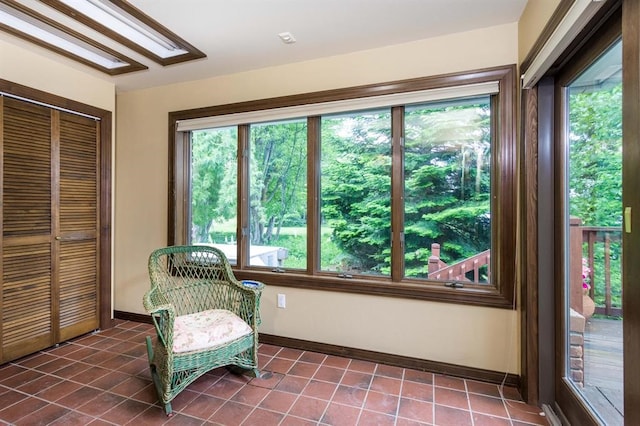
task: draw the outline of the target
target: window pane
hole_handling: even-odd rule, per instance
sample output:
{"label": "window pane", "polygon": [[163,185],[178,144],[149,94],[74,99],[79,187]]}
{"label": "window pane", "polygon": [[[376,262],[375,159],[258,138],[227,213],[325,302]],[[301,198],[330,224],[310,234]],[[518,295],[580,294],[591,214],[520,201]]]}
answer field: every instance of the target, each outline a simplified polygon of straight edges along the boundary
{"label": "window pane", "polygon": [[478,98],[407,107],[405,117],[405,276],[411,278],[427,278],[431,280],[489,282],[490,274],[491,222],[490,202],[491,190],[491,113],[489,96]]}
{"label": "window pane", "polygon": [[359,273],[363,274],[390,275],[391,195],[391,114],[389,109],[344,115],[323,117],[321,127],[321,208],[322,220],[320,252],[322,270],[339,272],[347,274]]}
{"label": "window pane", "polygon": [[250,265],[302,269],[306,268],[307,261],[306,248],[307,241],[306,224],[306,215],[307,177],[306,173],[307,157],[307,124],[306,119],[292,121],[251,125],[250,132],[250,210],[249,214],[250,226]]}
{"label": "window pane", "polygon": [[236,237],[237,211],[237,127],[223,128],[193,131],[191,135],[191,180],[190,243],[199,244],[204,243],[213,245],[223,250],[229,259],[230,263],[235,264],[237,258]]}

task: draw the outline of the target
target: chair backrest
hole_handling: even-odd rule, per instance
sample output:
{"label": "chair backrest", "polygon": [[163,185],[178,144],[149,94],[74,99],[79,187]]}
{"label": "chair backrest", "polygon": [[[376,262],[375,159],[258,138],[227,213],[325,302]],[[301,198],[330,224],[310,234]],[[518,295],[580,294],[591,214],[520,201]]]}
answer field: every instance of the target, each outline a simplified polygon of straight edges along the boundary
{"label": "chair backrest", "polygon": [[198,312],[209,309],[229,309],[231,304],[237,303],[237,291],[234,291],[232,282],[237,282],[234,276],[229,263],[222,251],[213,247],[201,245],[195,246],[173,246],[157,249],[149,256],[149,273],[151,281],[151,296],[153,303],[158,305],[167,304],[173,305],[177,315],[183,315]]}

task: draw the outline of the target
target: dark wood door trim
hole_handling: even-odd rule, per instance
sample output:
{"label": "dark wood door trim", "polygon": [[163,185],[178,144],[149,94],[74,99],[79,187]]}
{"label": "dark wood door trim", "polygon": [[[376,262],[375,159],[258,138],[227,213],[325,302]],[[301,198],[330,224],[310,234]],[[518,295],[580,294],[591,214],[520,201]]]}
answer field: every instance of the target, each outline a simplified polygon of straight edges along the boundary
{"label": "dark wood door trim", "polygon": [[100,329],[111,328],[114,324],[112,317],[112,293],[111,282],[112,276],[111,269],[112,261],[111,244],[112,222],[111,218],[112,202],[112,186],[111,182],[112,176],[112,113],[106,110],[32,88],[16,83],[0,79],[0,93],[56,108],[94,117],[100,121],[99,131],[100,139],[100,171],[101,169],[99,202],[100,210],[100,240],[99,244],[100,256],[99,267]]}

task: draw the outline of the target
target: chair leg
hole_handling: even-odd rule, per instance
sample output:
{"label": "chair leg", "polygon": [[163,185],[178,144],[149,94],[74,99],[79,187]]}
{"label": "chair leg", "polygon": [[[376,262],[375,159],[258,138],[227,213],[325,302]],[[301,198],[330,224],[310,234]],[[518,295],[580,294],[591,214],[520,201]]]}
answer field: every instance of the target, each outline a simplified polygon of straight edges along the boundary
{"label": "chair leg", "polygon": [[[155,365],[153,362],[154,357],[154,353],[151,339],[148,335],[146,338],[147,351],[149,360],[151,375],[157,395],[160,401],[162,401],[161,395],[163,394],[162,389],[162,384]],[[170,417],[173,415],[171,403],[167,402],[163,407],[166,415]]]}

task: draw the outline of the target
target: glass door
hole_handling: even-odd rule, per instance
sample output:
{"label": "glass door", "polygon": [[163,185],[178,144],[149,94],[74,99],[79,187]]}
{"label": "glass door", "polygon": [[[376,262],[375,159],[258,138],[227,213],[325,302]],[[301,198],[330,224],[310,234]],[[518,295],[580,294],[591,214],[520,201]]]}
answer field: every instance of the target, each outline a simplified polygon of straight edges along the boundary
{"label": "glass door", "polygon": [[563,332],[563,361],[559,372],[566,387],[593,418],[608,425],[624,425],[623,359],[622,260],[622,226],[623,222],[622,179],[623,144],[622,139],[622,42],[618,40],[604,49],[566,85],[562,89],[563,126],[562,131],[564,192],[561,196],[564,221],[563,277],[564,284],[562,317],[564,321]]}

